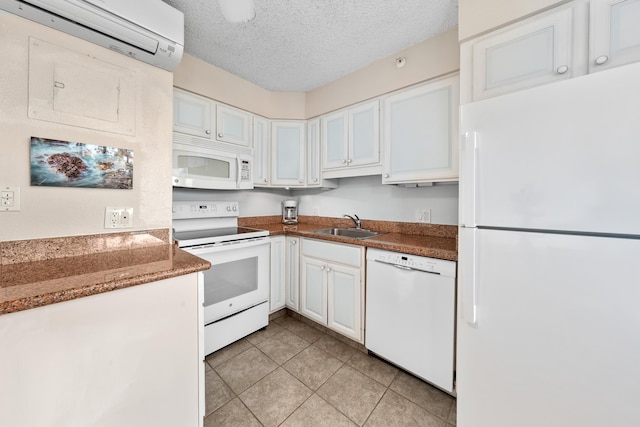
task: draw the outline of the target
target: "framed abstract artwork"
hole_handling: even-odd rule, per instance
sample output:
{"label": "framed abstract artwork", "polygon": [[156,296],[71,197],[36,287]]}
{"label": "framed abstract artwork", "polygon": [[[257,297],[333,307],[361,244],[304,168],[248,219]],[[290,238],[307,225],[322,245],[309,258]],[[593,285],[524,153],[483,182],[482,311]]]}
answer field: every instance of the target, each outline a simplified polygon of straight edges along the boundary
{"label": "framed abstract artwork", "polygon": [[31,137],[30,146],[31,178],[31,186],[75,187],[119,189],[133,189],[133,150],[88,144],[35,137]]}

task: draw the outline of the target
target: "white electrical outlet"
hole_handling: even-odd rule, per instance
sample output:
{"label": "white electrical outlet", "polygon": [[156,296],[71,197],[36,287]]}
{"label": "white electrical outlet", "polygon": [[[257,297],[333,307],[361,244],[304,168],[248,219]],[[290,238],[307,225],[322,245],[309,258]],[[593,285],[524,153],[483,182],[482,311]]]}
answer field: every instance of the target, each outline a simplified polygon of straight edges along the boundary
{"label": "white electrical outlet", "polygon": [[423,209],[416,209],[415,213],[415,217],[417,222],[426,223],[431,223],[431,210],[427,208]]}
{"label": "white electrical outlet", "polygon": [[133,225],[133,208],[121,207],[106,207],[105,212],[105,217],[104,228],[108,229],[119,228],[131,228]]}
{"label": "white electrical outlet", "polygon": [[431,209],[423,209],[422,220],[422,222],[427,223],[431,223]]}

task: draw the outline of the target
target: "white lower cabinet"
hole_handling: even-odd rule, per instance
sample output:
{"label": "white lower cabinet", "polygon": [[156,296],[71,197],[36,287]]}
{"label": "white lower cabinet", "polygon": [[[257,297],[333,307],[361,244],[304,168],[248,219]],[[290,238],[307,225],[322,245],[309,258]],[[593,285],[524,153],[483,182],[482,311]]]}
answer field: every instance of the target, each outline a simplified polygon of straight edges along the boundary
{"label": "white lower cabinet", "polygon": [[270,312],[274,312],[285,307],[285,297],[286,293],[285,286],[286,276],[285,251],[286,240],[285,236],[276,236],[270,238],[270,253],[271,257],[270,280],[270,299],[269,303],[270,307]]}
{"label": "white lower cabinet", "polygon": [[299,294],[300,272],[300,254],[299,250],[300,244],[300,238],[291,236],[286,236],[285,263],[285,303],[286,307],[294,311],[299,311]]}
{"label": "white lower cabinet", "polygon": [[300,264],[300,314],[320,323],[337,332],[361,343],[364,341],[363,325],[364,283],[364,248],[357,246],[331,243],[309,239],[301,239],[302,246]]}

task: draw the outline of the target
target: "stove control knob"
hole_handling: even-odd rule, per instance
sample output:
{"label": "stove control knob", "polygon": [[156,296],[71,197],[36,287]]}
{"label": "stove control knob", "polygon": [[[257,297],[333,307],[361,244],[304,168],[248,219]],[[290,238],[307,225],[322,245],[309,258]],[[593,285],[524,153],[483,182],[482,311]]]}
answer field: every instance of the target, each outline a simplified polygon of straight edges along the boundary
{"label": "stove control knob", "polygon": [[232,209],[234,212],[237,211],[237,205],[233,205],[232,208]]}
{"label": "stove control knob", "polygon": [[229,205],[227,205],[226,210],[230,212],[231,210],[231,206]]}

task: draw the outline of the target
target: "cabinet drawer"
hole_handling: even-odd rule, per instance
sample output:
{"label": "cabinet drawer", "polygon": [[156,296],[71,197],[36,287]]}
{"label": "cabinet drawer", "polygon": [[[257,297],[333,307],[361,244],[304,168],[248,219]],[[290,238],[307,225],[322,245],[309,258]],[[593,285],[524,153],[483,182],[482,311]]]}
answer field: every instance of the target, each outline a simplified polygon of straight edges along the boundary
{"label": "cabinet drawer", "polygon": [[362,262],[362,248],[357,246],[333,243],[309,239],[303,239],[302,253],[306,256],[318,258],[332,262],[360,267]]}

